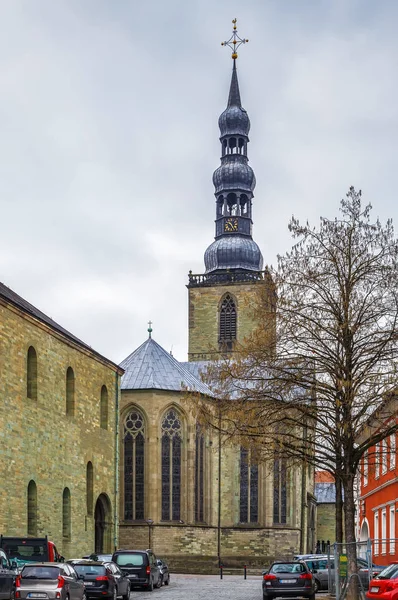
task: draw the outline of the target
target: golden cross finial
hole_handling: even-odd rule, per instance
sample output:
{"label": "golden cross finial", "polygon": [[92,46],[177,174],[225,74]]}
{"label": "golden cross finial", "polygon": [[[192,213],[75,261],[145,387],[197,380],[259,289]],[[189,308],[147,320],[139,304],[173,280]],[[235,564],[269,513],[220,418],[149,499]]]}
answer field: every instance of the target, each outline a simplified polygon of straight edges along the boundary
{"label": "golden cross finial", "polygon": [[222,46],[229,46],[232,50],[232,59],[234,60],[238,57],[237,50],[241,44],[245,44],[250,40],[246,39],[243,39],[238,36],[237,29],[237,20],[236,18],[232,20],[233,26],[233,31],[230,39],[221,43]]}

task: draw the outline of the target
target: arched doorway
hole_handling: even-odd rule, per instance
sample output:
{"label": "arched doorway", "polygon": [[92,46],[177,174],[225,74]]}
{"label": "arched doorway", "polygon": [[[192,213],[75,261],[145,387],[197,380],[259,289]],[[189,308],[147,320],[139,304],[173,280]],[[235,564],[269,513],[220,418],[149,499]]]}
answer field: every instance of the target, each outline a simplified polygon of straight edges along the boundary
{"label": "arched doorway", "polygon": [[101,494],[98,498],[96,502],[94,515],[95,527],[95,553],[108,553],[112,552],[112,516],[110,500],[106,494]]}
{"label": "arched doorway", "polygon": [[360,534],[360,540],[359,554],[362,558],[366,558],[367,552],[367,542],[369,538],[369,528],[367,519],[365,518],[362,524]]}

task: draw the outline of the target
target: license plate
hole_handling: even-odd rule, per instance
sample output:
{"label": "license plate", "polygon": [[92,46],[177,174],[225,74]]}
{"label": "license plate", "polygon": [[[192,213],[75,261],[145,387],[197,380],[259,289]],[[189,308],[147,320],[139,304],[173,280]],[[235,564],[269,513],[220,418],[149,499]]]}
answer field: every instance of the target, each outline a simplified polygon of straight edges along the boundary
{"label": "license plate", "polygon": [[28,596],[28,598],[47,598],[47,594],[45,593],[29,593]]}
{"label": "license plate", "polygon": [[85,581],[84,584],[86,586],[91,586],[95,585],[95,582],[89,581]]}
{"label": "license plate", "polygon": [[137,578],[137,575],[135,574],[130,574],[129,577],[132,578]]}
{"label": "license plate", "polygon": [[377,593],[379,591],[379,587],[371,587],[370,592],[373,593]]}
{"label": "license plate", "polygon": [[280,582],[282,584],[286,584],[295,583],[298,581],[295,579],[290,579],[284,580],[286,579],[281,579]]}

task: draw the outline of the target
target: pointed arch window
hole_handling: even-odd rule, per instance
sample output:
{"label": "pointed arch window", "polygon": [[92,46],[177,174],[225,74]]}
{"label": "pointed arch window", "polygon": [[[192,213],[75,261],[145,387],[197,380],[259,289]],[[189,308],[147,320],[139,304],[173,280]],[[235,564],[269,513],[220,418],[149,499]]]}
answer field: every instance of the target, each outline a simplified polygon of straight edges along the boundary
{"label": "pointed arch window", "polygon": [[100,427],[103,429],[108,429],[108,393],[107,388],[104,384],[101,389],[100,410]]}
{"label": "pointed arch window", "polygon": [[125,416],[124,425],[123,441],[124,445],[124,520],[144,520],[145,479],[144,475],[145,457],[145,434],[144,419],[141,413],[134,409]]}
{"label": "pointed arch window", "polygon": [[73,369],[69,366],[66,373],[66,416],[74,416],[75,412],[75,378]]}
{"label": "pointed arch window", "polygon": [[32,479],[29,483],[27,493],[27,531],[29,536],[37,536],[37,487],[35,482]]}
{"label": "pointed arch window", "polygon": [[86,494],[87,514],[92,516],[93,512],[93,495],[94,489],[93,491],[94,484],[93,469],[93,465],[91,461],[87,462],[86,475]]}
{"label": "pointed arch window", "polygon": [[70,492],[69,488],[64,488],[63,494],[62,505],[62,527],[63,537],[66,541],[70,541],[71,537],[71,499]]}
{"label": "pointed arch window", "polygon": [[204,435],[198,423],[196,427],[195,452],[195,522],[204,522]]}
{"label": "pointed arch window", "polygon": [[258,465],[252,459],[250,452],[241,446],[240,453],[240,523],[254,523],[258,522]]}
{"label": "pointed arch window", "polygon": [[286,459],[282,458],[280,454],[276,454],[274,461],[274,476],[273,481],[274,485],[273,510],[273,520],[274,524],[286,524],[287,520],[287,472]]}
{"label": "pointed arch window", "polygon": [[27,357],[27,397],[34,400],[37,400],[37,354],[35,348],[31,345],[28,350]]}
{"label": "pointed arch window", "polygon": [[224,345],[225,345],[226,349],[232,349],[232,343],[236,341],[237,331],[237,314],[236,305],[233,298],[230,294],[226,294],[221,303],[219,319],[219,342]]}
{"label": "pointed arch window", "polygon": [[182,447],[182,429],[180,417],[174,409],[170,409],[162,420],[162,426],[162,520],[166,521],[175,520],[180,520],[181,516],[181,469]]}

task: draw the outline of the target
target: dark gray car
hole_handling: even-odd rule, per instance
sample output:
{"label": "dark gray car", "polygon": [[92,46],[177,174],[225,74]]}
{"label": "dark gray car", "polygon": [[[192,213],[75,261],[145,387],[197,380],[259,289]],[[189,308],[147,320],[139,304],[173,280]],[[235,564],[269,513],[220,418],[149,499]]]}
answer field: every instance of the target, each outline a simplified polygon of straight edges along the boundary
{"label": "dark gray car", "polygon": [[83,581],[79,579],[75,571],[71,565],[64,563],[35,563],[30,565],[25,565],[16,579],[16,588],[15,595],[16,599],[25,600],[37,600],[41,599],[58,600],[86,600],[85,587]]}
{"label": "dark gray car", "polygon": [[161,587],[162,581],[161,573],[156,561],[156,557],[151,550],[118,550],[113,555],[112,560],[129,579],[131,587],[142,587],[151,591],[156,587]]}
{"label": "dark gray car", "polygon": [[264,600],[271,600],[277,597],[289,597],[293,598],[302,597],[308,598],[308,600],[315,600],[315,588],[313,576],[305,562],[301,561],[279,561],[273,563],[268,571],[263,573],[263,580],[262,584]]}

